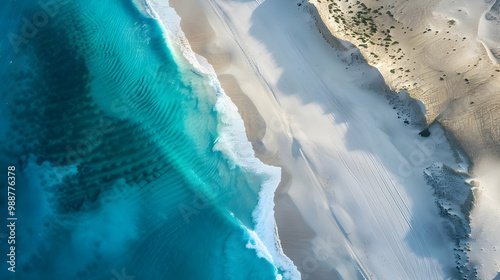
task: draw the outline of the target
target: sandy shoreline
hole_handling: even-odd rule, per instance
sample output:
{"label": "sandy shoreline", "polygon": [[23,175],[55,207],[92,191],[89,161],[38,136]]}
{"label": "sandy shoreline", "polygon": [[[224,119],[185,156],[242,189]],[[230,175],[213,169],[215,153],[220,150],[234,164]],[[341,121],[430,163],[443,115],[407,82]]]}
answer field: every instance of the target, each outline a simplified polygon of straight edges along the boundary
{"label": "sandy shoreline", "polygon": [[[283,167],[282,180],[275,196],[275,217],[283,250],[298,268],[304,279],[333,279],[377,276],[382,279],[392,270],[391,277],[414,279],[421,277],[437,278],[452,275],[455,264],[443,232],[437,229],[441,227],[431,189],[421,189],[425,182],[421,172],[425,167],[438,161],[458,169],[463,168],[463,163],[456,163],[457,151],[449,152],[446,144],[439,143],[440,128],[434,127],[431,139],[419,140],[419,129],[406,126],[383,97],[389,91],[378,71],[355,60],[356,52],[348,49],[312,18],[306,8],[284,1],[260,1],[245,3],[233,3],[225,1],[170,0],[170,4],[181,17],[181,26],[193,50],[206,58],[213,66],[224,90],[237,107],[244,121],[247,135],[253,146],[257,157],[266,164]],[[411,158],[425,146],[435,144],[443,150],[416,164]],[[401,168],[408,161],[414,170],[409,174],[402,174]],[[347,52],[334,52],[330,45],[336,45]],[[376,144],[371,144],[369,139],[385,139]],[[298,22],[288,22],[286,18],[299,18]],[[427,227],[436,228],[430,237]],[[276,24],[290,25],[279,29]]]}
{"label": "sandy shoreline", "polygon": [[[217,37],[201,7],[197,0],[170,0],[170,5],[181,18],[181,27],[194,52],[205,57],[214,68],[220,83],[225,92],[236,105],[245,125],[247,136],[253,147],[257,158],[267,165],[278,166],[282,168],[282,179],[275,193],[275,216],[281,245],[286,255],[296,262],[306,253],[313,254],[310,245],[310,240],[314,238],[316,234],[305,222],[302,215],[288,194],[292,178],[289,172],[280,159],[276,150],[269,150],[263,142],[266,131],[267,124],[253,102],[241,88],[236,77],[231,72],[231,55],[222,47],[217,45]],[[327,274],[323,274],[320,278],[329,276]],[[274,117],[272,120],[277,121]]]}
{"label": "sandy shoreline", "polygon": [[[202,9],[195,0],[170,0],[170,6],[175,9],[177,13],[181,18],[181,27],[194,52],[206,58],[213,67],[216,72],[219,82],[226,93],[236,105],[245,125],[247,136],[255,150],[258,157],[262,160],[267,154],[265,148],[261,143],[266,131],[266,123],[250,98],[243,92],[237,79],[230,71],[231,63],[231,55],[223,48],[216,45],[216,35]],[[267,164],[279,165],[276,160],[265,160]]]}

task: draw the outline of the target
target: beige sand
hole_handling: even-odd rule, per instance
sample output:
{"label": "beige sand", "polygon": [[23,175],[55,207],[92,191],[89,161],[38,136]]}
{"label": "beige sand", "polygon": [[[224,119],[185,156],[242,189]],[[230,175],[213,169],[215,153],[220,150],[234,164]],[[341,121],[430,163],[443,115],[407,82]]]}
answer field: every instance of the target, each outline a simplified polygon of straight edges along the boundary
{"label": "beige sand", "polygon": [[318,13],[333,35],[356,45],[370,64],[378,68],[391,88],[397,91],[401,89],[407,90],[411,96],[420,100],[426,105],[428,124],[437,120],[453,132],[469,156],[476,163],[486,155],[494,154],[500,159],[500,67],[490,59],[495,51],[495,38],[488,37],[482,41],[485,31],[492,24],[484,23],[482,14],[488,10],[482,1],[443,1],[426,0],[418,1],[368,0],[356,5],[354,0],[344,1],[331,1],[309,0],[317,8],[312,10],[313,14]]}

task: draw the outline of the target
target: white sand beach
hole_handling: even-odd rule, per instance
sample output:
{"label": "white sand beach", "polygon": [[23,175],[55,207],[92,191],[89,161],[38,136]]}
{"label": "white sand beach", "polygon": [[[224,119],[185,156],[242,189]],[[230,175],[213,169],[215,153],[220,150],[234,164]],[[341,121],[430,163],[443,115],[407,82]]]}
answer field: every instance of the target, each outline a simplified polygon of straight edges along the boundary
{"label": "white sand beach", "polygon": [[[433,196],[433,190],[426,181],[424,171],[428,166],[445,164],[457,172],[467,172],[468,164],[463,154],[447,141],[453,138],[437,125],[430,126],[431,137],[423,138],[418,133],[427,126],[423,114],[427,113],[427,122],[437,118],[451,130],[469,155],[475,151],[495,151],[495,134],[478,139],[483,127],[495,127],[495,118],[486,123],[479,118],[470,117],[492,108],[486,106],[493,98],[480,97],[482,86],[474,80],[494,81],[477,70],[464,71],[458,79],[449,72],[465,67],[451,63],[458,58],[446,60],[449,70],[435,69],[429,66],[413,70],[419,81],[417,86],[405,88],[414,96],[422,100],[428,111],[421,112],[419,104],[408,97],[392,92],[385,82],[395,89],[403,89],[399,80],[387,78],[393,67],[382,63],[388,59],[380,55],[380,72],[366,63],[357,49],[347,42],[338,41],[324,30],[322,35],[318,30],[318,18],[310,5],[299,1],[273,0],[259,1],[203,0],[169,0],[170,4],[181,17],[181,26],[193,50],[206,58],[213,65],[225,92],[237,106],[256,154],[264,163],[282,167],[282,180],[275,197],[275,214],[281,246],[300,271],[302,279],[440,279],[459,277],[453,243],[448,237]],[[500,259],[493,245],[496,241],[492,231],[500,225],[499,217],[491,215],[496,190],[488,187],[497,184],[492,163],[481,169],[479,160],[476,180],[481,184],[476,189],[478,206],[473,209],[473,235],[481,238],[481,251],[471,247],[470,257],[478,259],[484,257],[481,252],[488,252],[485,268],[478,273],[486,278],[493,278]],[[428,82],[437,72],[437,82],[443,73],[452,80],[445,82],[455,96],[439,95],[432,89],[434,82]],[[471,98],[458,84],[464,74],[478,91]],[[470,136],[460,136],[460,127],[468,122],[471,127],[480,127]],[[425,45],[427,40],[415,35],[414,41],[402,37],[400,43]],[[460,115],[458,109],[445,110],[468,101],[466,111],[471,113]],[[476,67],[491,67],[492,61],[483,59]],[[423,8],[423,13],[443,6],[431,4]],[[466,267],[466,258],[457,265]],[[419,87],[423,92],[412,92]]]}

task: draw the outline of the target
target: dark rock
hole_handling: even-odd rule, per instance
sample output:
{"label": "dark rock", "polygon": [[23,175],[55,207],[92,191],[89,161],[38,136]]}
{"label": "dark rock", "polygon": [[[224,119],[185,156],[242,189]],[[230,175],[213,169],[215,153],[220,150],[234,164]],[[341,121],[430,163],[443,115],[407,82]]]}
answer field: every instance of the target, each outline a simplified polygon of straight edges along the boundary
{"label": "dark rock", "polygon": [[419,135],[423,137],[428,137],[432,134],[431,133],[427,127],[426,129],[420,132]]}

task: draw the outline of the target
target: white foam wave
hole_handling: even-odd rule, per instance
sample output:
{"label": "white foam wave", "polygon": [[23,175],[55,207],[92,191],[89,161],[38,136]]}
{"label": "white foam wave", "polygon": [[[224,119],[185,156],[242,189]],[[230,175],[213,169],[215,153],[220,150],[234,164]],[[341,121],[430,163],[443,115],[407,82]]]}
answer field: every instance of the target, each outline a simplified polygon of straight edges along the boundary
{"label": "white foam wave", "polygon": [[300,279],[300,273],[291,260],[284,254],[279,241],[274,216],[274,193],[281,179],[281,168],[265,165],[255,157],[252,145],[247,138],[243,121],[235,105],[222,89],[213,68],[206,59],[194,53],[180,27],[180,18],[168,4],[168,1],[146,0],[145,5],[151,16],[157,20],[163,29],[167,43],[177,60],[185,60],[201,73],[205,75],[214,89],[217,97],[215,109],[218,113],[219,129],[219,138],[214,148],[222,153],[235,164],[266,179],[261,186],[258,204],[252,214],[256,229],[252,231],[247,229],[250,235],[250,240],[246,247],[256,249],[258,256],[264,258],[284,272],[283,276],[277,272],[277,279]]}

